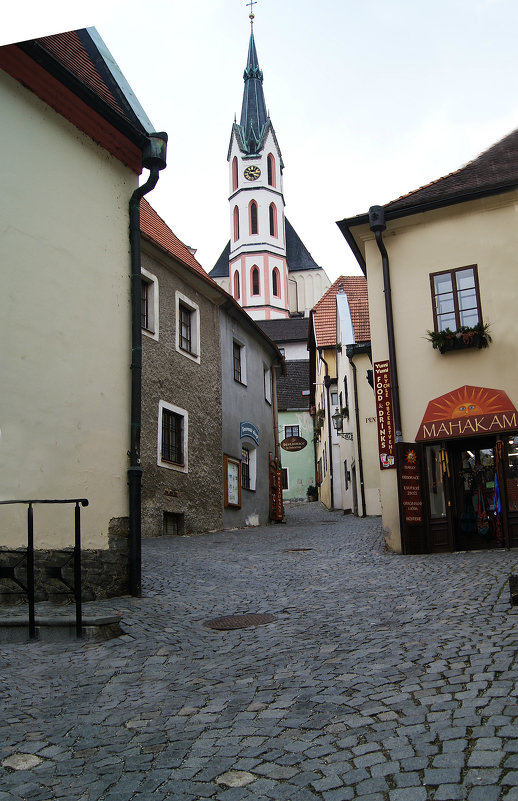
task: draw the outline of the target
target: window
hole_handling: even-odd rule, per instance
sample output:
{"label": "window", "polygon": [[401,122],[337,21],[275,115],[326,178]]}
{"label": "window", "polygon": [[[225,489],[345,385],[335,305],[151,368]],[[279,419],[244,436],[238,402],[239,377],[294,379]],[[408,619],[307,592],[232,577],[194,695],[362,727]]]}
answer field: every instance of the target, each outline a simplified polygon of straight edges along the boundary
{"label": "window", "polygon": [[339,405],[338,404],[338,392],[336,391],[332,391],[330,392],[331,400],[331,404],[335,406]]}
{"label": "window", "polygon": [[239,272],[236,270],[234,273],[234,297],[237,299],[241,298],[240,297],[240,285]]}
{"label": "window", "polygon": [[271,203],[269,207],[269,221],[270,235],[276,238],[278,234],[277,229],[277,210],[275,204]]}
{"label": "window", "polygon": [[237,157],[234,157],[232,164],[232,189],[233,191],[237,189],[238,185],[238,164]]}
{"label": "window", "polygon": [[258,234],[258,212],[257,205],[255,201],[251,201],[249,208],[250,218],[250,234]]}
{"label": "window", "polygon": [[300,435],[300,430],[299,425],[293,425],[291,426],[285,426],[285,438],[292,437],[294,436],[299,437]]}
{"label": "window", "polygon": [[264,396],[266,401],[271,404],[272,400],[272,382],[271,369],[268,367],[263,367],[264,391]]}
{"label": "window", "polygon": [[239,210],[238,206],[234,206],[233,217],[234,239],[236,242],[239,238],[240,233],[239,228]]}
{"label": "window", "polygon": [[243,489],[250,489],[250,454],[249,450],[245,446],[242,449],[241,474],[241,485]]}
{"label": "window", "polygon": [[279,351],[284,358],[285,355],[285,348],[279,347]]}
{"label": "window", "polygon": [[272,290],[274,296],[279,297],[280,295],[280,276],[279,271],[277,267],[274,267],[272,274]]}
{"label": "window", "polygon": [[243,344],[233,339],[233,372],[234,380],[242,384],[246,384],[246,350]]}
{"label": "window", "polygon": [[141,281],[141,325],[144,333],[154,339],[158,341],[158,282],[156,276],[142,268],[141,272],[142,276]]}
{"label": "window", "polygon": [[184,514],[164,512],[163,517],[163,534],[166,536],[183,535],[184,531]]}
{"label": "window", "polygon": [[275,187],[276,185],[275,165],[275,161],[274,156],[270,153],[267,158],[267,179],[269,185]]}
{"label": "window", "polygon": [[448,328],[453,331],[462,326],[472,327],[482,321],[477,270],[476,265],[430,274],[435,331],[442,331]]}
{"label": "window", "polygon": [[198,305],[192,301],[181,292],[176,291],[175,295],[176,317],[176,351],[199,364],[200,362],[200,318]]}
{"label": "window", "polygon": [[289,488],[289,475],[288,468],[282,468],[282,489],[284,490],[288,490]]}
{"label": "window", "polygon": [[252,295],[260,295],[260,278],[259,271],[258,267],[254,265],[252,269]]}
{"label": "window", "polygon": [[188,415],[186,411],[164,401],[160,401],[158,417],[158,441],[157,464],[167,468],[187,472],[188,465],[187,456],[188,432]]}

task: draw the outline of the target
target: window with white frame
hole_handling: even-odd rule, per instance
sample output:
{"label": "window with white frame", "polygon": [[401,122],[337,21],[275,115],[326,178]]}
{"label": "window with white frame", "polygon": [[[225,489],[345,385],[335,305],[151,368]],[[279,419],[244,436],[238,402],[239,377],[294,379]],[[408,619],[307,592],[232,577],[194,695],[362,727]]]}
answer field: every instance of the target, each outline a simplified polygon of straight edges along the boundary
{"label": "window with white frame", "polygon": [[241,475],[241,484],[242,488],[255,492],[256,486],[257,462],[257,449],[251,445],[247,444],[242,446]]}
{"label": "window with white frame", "polygon": [[299,437],[300,435],[300,429],[299,425],[288,425],[284,427],[285,433],[285,438],[294,437],[294,436]]}
{"label": "window with white frame", "polygon": [[243,342],[233,339],[232,355],[233,359],[233,377],[236,382],[246,385],[246,348]]}
{"label": "window with white frame", "polygon": [[158,335],[159,331],[158,324],[159,316],[158,293],[158,281],[155,275],[141,267],[141,326],[144,334],[158,341]]}
{"label": "window with white frame", "polygon": [[266,401],[270,404],[272,403],[272,380],[271,369],[265,366],[263,371],[264,379],[264,396]]}
{"label": "window with white frame", "polygon": [[175,296],[176,318],[176,350],[183,355],[195,362],[200,364],[200,317],[198,305],[191,300],[181,292],[176,291]]}
{"label": "window with white frame", "polygon": [[157,464],[162,467],[188,473],[188,412],[165,401],[159,400],[158,421]]}

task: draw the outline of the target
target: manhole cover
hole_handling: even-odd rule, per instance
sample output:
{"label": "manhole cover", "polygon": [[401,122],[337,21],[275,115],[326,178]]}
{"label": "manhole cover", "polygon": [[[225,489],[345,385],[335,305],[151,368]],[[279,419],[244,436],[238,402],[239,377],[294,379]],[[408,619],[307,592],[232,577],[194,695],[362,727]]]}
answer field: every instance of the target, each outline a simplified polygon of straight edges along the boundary
{"label": "manhole cover", "polygon": [[275,621],[275,616],[270,614],[238,614],[222,617],[211,620],[205,622],[204,625],[213,629],[222,630],[229,630],[261,625]]}

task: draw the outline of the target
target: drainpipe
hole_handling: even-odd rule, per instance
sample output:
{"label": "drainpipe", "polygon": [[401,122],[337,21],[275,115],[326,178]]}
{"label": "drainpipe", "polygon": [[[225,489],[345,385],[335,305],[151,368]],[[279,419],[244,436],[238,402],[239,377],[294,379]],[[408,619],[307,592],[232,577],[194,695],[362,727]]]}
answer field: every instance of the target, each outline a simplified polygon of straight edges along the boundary
{"label": "drainpipe", "polygon": [[372,206],[369,210],[369,220],[370,228],[375,234],[376,241],[382,258],[382,263],[388,343],[389,359],[389,367],[394,415],[395,433],[395,442],[402,442],[402,433],[397,366],[394,334],[394,330],[388,254],[383,241],[382,232],[386,229],[384,209],[380,206]]}
{"label": "drainpipe", "polygon": [[330,489],[330,506],[331,510],[334,510],[334,495],[333,462],[332,434],[331,421],[330,390],[329,389],[331,381],[326,360],[322,357],[322,348],[318,348],[319,356],[325,366],[325,370],[324,385],[326,389],[327,412],[328,434],[329,453],[328,451],[329,463]]}
{"label": "drainpipe", "polygon": [[159,177],[159,173],[166,165],[167,133],[152,133],[149,137],[143,151],[142,166],[150,171],[147,181],[133,192],[129,205],[131,264],[131,320],[132,342],[131,365],[131,418],[128,478],[129,490],[129,581],[130,593],[134,596],[141,596],[141,485],[142,473],[140,453],[142,381],[142,341],[141,318],[141,262],[140,199],[155,187]]}
{"label": "drainpipe", "polygon": [[346,348],[346,353],[353,372],[354,401],[355,405],[355,420],[357,436],[357,443],[359,467],[360,490],[362,506],[362,512],[361,517],[366,517],[366,508],[365,495],[364,480],[361,437],[358,398],[357,373],[357,368],[353,361],[354,352],[354,346]]}

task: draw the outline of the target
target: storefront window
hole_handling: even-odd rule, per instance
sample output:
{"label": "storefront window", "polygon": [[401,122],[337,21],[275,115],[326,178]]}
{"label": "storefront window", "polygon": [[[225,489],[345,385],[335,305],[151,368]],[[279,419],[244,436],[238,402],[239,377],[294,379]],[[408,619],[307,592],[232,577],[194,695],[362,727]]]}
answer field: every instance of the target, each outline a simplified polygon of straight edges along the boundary
{"label": "storefront window", "polygon": [[440,467],[439,455],[440,445],[433,445],[426,448],[426,457],[430,513],[432,518],[442,517],[446,517],[446,505]]}
{"label": "storefront window", "polygon": [[508,444],[508,472],[507,485],[508,507],[508,511],[518,511],[518,437],[510,437]]}

